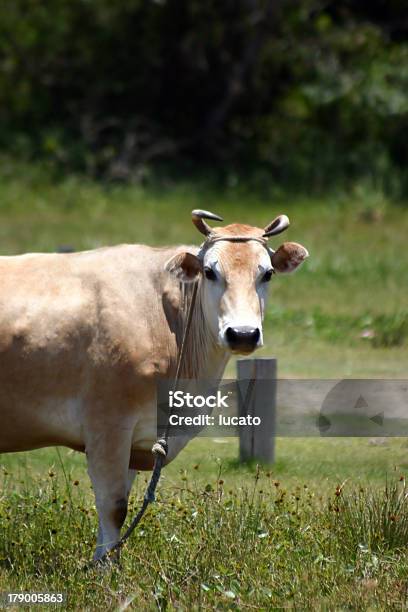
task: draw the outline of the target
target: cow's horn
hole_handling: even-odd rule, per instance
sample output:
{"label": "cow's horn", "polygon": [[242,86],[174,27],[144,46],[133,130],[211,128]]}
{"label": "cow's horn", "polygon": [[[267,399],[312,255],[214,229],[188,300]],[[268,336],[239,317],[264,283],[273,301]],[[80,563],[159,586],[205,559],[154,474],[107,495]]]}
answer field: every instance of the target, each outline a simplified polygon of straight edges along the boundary
{"label": "cow's horn", "polygon": [[209,236],[212,232],[211,227],[203,219],[209,219],[214,220],[223,221],[222,217],[208,211],[198,209],[192,210],[192,220],[194,224],[200,232],[206,236]]}
{"label": "cow's horn", "polygon": [[280,215],[264,228],[264,232],[263,237],[267,237],[279,234],[280,233],[287,229],[290,224],[288,217],[285,215]]}

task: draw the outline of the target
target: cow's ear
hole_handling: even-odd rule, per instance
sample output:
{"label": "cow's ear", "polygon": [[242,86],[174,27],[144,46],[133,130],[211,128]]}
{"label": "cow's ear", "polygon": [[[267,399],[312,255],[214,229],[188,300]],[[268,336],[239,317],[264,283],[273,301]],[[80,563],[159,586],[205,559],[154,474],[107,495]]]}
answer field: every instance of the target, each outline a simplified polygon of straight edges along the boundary
{"label": "cow's ear", "polygon": [[182,282],[193,282],[197,280],[202,270],[202,262],[198,257],[188,252],[183,252],[177,254],[167,261],[165,265],[165,269]]}
{"label": "cow's ear", "polygon": [[277,273],[288,273],[294,271],[309,255],[308,250],[301,245],[293,242],[284,242],[271,256],[272,265]]}

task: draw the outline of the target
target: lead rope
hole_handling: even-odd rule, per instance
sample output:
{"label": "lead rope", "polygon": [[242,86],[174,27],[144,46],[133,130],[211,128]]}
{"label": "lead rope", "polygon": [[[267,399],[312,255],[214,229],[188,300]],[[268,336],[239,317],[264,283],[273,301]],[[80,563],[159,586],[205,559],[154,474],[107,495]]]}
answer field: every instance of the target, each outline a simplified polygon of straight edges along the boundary
{"label": "lead rope", "polygon": [[[139,511],[124,534],[115,545],[104,554],[97,562],[101,563],[107,558],[111,557],[113,553],[123,547],[126,542],[141,520],[149,504],[155,501],[155,492],[160,478],[162,467],[168,451],[168,440],[170,428],[170,418],[172,411],[169,409],[166,428],[163,436],[156,441],[152,448],[155,459],[153,470],[149,483],[146,489],[142,505]],[[183,363],[186,351],[187,339],[191,324],[193,312],[195,305],[198,288],[198,281],[194,285],[191,300],[188,311],[187,319],[177,364],[176,373],[173,385],[173,393],[177,390]]]}

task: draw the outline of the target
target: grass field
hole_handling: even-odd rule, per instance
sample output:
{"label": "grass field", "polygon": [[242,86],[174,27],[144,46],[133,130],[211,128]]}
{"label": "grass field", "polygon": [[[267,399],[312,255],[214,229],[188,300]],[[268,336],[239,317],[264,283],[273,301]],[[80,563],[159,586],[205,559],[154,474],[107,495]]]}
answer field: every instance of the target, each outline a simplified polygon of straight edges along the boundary
{"label": "grass field", "polygon": [[[236,440],[197,440],[165,470],[158,497],[122,554],[121,566],[110,572],[85,568],[95,539],[96,514],[90,485],[86,476],[83,457],[64,450],[49,449],[24,455],[3,457],[3,493],[0,505],[2,537],[0,543],[0,590],[25,591],[53,590],[67,593],[67,609],[110,609],[159,610],[176,609],[270,610],[285,607],[305,610],[324,609],[401,609],[407,606],[408,563],[406,553],[408,542],[408,512],[404,473],[408,465],[406,440],[394,439],[375,446],[366,439],[290,439],[277,441],[277,463],[270,469],[236,465]],[[139,475],[130,503],[130,514],[139,507],[147,475]]]}
{"label": "grass field", "polygon": [[[407,606],[408,570],[408,513],[404,478],[408,465],[408,441],[404,439],[382,440],[356,439],[278,439],[275,464],[271,469],[237,465],[237,443],[234,439],[214,440],[208,438],[193,441],[165,471],[158,499],[122,556],[122,566],[109,572],[82,569],[92,553],[95,537],[96,517],[83,455],[61,449],[2,456],[3,478],[0,501],[0,591],[62,590],[68,594],[68,609],[273,609],[290,606],[299,609],[400,609]],[[293,224],[282,239],[299,241],[308,248],[311,257],[296,275],[274,279],[265,325],[266,344],[260,354],[277,356],[281,377],[341,378],[346,377],[406,378],[408,361],[407,209],[361,187],[350,196],[332,196],[318,200],[249,193],[241,186],[219,191],[204,184],[161,184],[154,187],[102,185],[75,176],[53,181],[44,170],[31,166],[16,166],[5,158],[0,169],[0,254],[53,250],[67,244],[79,249],[123,242],[170,243],[199,243],[200,238],[190,221],[190,209],[200,206],[222,214],[227,222],[238,220],[263,225],[279,212],[287,213]],[[142,474],[135,487],[130,511],[134,511],[141,499],[146,475]],[[235,373],[233,361],[227,373]]]}

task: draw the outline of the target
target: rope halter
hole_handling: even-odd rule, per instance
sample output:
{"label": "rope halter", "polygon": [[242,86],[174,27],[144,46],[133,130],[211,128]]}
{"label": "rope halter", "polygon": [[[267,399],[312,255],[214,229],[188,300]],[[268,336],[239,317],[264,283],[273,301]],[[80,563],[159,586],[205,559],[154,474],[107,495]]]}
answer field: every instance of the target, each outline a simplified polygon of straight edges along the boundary
{"label": "rope halter", "polygon": [[270,236],[274,236],[286,230],[290,223],[288,217],[282,214],[277,217],[263,229],[264,233],[260,236],[242,235],[224,235],[215,233],[211,227],[206,223],[205,219],[223,221],[223,218],[212,212],[199,209],[192,210],[192,219],[193,223],[197,228],[206,238],[205,242],[200,246],[200,255],[202,256],[204,252],[214,244],[221,241],[226,241],[230,242],[243,243],[251,241],[256,241],[266,248],[271,256],[275,251],[267,245],[267,241]]}

